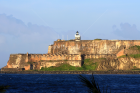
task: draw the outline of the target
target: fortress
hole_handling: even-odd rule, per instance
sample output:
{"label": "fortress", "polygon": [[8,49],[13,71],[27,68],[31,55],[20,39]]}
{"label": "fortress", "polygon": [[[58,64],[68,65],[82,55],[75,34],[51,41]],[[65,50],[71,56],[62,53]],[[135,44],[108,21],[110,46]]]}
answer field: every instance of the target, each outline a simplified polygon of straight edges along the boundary
{"label": "fortress", "polygon": [[58,39],[56,42],[55,40],[53,45],[49,45],[47,54],[28,54],[28,51],[27,54],[11,54],[8,61],[6,66],[2,68],[3,71],[7,71],[11,69],[13,70],[18,68],[20,70],[24,69],[25,70],[31,70],[36,69],[38,70],[42,68],[43,67],[57,66],[63,63],[67,63],[73,66],[81,67],[84,63],[84,59],[91,58],[108,58],[108,57],[112,58],[116,58],[123,55],[127,55],[127,49],[132,46],[139,45],[140,47],[140,40],[103,40],[99,39],[89,40],[81,40],[81,37],[78,31],[77,31],[75,35],[75,39],[71,40],[64,40]]}

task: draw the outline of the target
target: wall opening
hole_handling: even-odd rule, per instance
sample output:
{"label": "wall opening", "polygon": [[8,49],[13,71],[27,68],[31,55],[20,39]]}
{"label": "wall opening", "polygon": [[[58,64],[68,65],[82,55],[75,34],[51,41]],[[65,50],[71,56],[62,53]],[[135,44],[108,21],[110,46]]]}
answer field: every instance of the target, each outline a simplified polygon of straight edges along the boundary
{"label": "wall opening", "polygon": [[33,70],[33,64],[30,64],[30,70]]}
{"label": "wall opening", "polygon": [[82,59],[81,64],[83,67],[85,56],[85,54],[82,54],[81,57]]}

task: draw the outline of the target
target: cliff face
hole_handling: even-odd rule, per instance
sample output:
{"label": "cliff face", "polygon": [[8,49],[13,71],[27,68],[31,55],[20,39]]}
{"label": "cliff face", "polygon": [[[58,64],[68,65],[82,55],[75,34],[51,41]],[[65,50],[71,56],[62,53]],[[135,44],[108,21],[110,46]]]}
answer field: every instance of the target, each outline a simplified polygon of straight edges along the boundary
{"label": "cliff face", "polygon": [[135,59],[137,58],[125,57],[127,58],[123,58],[111,59],[106,59],[106,60],[99,63],[97,70],[130,70],[134,68],[135,65],[136,68],[140,68],[140,59],[139,58]]}

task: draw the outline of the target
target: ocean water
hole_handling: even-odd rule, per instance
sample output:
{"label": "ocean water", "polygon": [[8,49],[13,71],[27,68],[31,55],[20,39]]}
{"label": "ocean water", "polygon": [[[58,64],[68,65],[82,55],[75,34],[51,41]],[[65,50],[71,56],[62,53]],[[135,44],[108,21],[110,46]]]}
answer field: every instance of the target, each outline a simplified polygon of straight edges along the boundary
{"label": "ocean water", "polygon": [[[11,86],[6,90],[6,93],[44,93],[88,93],[88,88],[84,86],[83,85],[83,84],[78,77],[80,75],[76,74],[0,74],[0,85],[7,85]],[[94,75],[95,79],[95,80],[98,84],[100,88],[102,93],[104,92],[102,91],[107,89],[107,91],[108,93],[112,92],[110,93],[140,93],[140,75]],[[91,76],[91,75],[82,74],[82,76],[87,77],[89,80]]]}

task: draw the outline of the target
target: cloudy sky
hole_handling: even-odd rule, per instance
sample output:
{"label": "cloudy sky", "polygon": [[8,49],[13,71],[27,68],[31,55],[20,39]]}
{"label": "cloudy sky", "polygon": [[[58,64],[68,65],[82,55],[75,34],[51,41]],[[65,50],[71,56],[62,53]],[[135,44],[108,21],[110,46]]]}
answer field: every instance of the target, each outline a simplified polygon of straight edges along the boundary
{"label": "cloudy sky", "polygon": [[48,53],[48,45],[53,44],[53,42],[59,38],[67,40],[67,39],[74,39],[75,32],[78,30],[81,36],[81,39],[86,40],[91,40],[96,38],[107,39],[132,40],[137,39],[135,40],[140,40],[140,5],[140,0],[99,0],[101,1],[93,0],[21,0],[0,0],[0,68],[6,65],[9,58],[10,54],[21,53]]}

